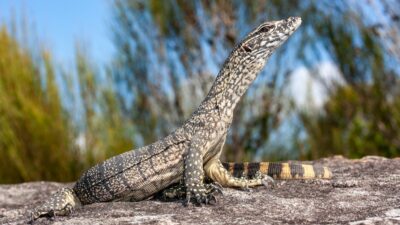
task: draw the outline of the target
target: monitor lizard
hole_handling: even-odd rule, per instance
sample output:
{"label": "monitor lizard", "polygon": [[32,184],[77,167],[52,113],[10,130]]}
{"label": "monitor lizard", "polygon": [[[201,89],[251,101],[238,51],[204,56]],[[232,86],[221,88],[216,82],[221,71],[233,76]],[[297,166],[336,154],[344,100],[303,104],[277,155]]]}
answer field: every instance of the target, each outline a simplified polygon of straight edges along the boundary
{"label": "monitor lizard", "polygon": [[[270,165],[267,172],[261,168],[267,168],[266,164],[258,164],[258,175],[250,178],[236,177],[233,169],[229,169],[232,164],[223,164],[219,160],[228,130],[232,122],[234,109],[238,102],[264,66],[270,55],[301,25],[301,17],[291,17],[284,20],[265,22],[249,33],[233,50],[225,61],[208,94],[197,109],[183,125],[165,137],[152,144],[113,157],[92,167],[84,173],[72,188],[62,188],[41,204],[32,210],[30,214],[31,222],[42,216],[68,215],[76,206],[89,204],[97,202],[118,201],[138,201],[146,199],[174,184],[181,182],[185,188],[185,198],[187,202],[193,201],[199,204],[206,204],[215,200],[214,193],[217,188],[208,186],[204,181],[205,176],[224,187],[237,187],[246,188],[261,185],[268,185],[272,180],[271,176],[277,177],[290,171],[292,177],[330,177],[330,173],[327,168],[320,167],[316,170],[307,167],[278,164]],[[326,172],[322,174],[315,173],[322,170]],[[249,168],[247,165],[240,168]]]}

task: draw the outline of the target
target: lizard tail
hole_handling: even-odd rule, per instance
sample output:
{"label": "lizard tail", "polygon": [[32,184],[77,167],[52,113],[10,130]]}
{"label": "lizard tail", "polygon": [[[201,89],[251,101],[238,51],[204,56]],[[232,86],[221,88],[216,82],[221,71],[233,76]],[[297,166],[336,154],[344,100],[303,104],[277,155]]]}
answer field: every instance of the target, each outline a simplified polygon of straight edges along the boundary
{"label": "lizard tail", "polygon": [[307,179],[318,178],[329,179],[332,177],[332,173],[328,167],[317,165],[305,164],[297,162],[260,162],[240,163],[224,162],[223,165],[233,176],[238,177],[247,177],[249,178],[257,176],[259,173],[267,175],[276,179]]}
{"label": "lizard tail", "polygon": [[74,191],[70,188],[62,188],[59,190],[49,198],[42,204],[33,209],[30,214],[30,220],[32,222],[40,217],[46,216],[50,217],[59,216],[59,215],[64,216],[69,215],[72,211],[72,209],[81,204]]}

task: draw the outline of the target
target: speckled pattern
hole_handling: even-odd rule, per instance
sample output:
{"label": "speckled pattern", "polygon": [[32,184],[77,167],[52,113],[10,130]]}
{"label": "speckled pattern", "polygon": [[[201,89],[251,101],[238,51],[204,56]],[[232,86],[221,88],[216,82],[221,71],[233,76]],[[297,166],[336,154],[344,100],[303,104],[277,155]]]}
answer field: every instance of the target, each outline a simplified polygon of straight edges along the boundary
{"label": "speckled pattern", "polygon": [[[253,188],[248,192],[225,187],[223,196],[217,196],[218,200],[216,204],[205,207],[182,207],[182,201],[161,202],[153,199],[136,202],[116,202],[96,203],[79,208],[66,217],[61,216],[50,219],[40,218],[33,224],[48,225],[62,225],[66,224],[83,225],[99,224],[103,225],[128,224],[152,225],[179,224],[187,225],[232,224],[336,224],[400,224],[400,158],[394,159],[387,159],[382,157],[370,156],[355,160],[351,160],[337,156],[316,161],[315,163],[328,166],[332,169],[333,177],[328,180],[277,180],[274,188],[259,187]],[[0,185],[0,224],[7,224],[14,225],[27,223],[27,212],[35,205],[39,204],[51,194],[63,187],[71,187],[73,183],[37,182],[18,184]]]}
{"label": "speckled pattern", "polygon": [[[225,169],[219,159],[233,116],[234,109],[241,98],[263,67],[270,56],[301,24],[301,19],[297,17],[291,17],[284,20],[268,22],[262,24],[247,35],[234,49],[228,57],[206,97],[199,107],[183,125],[166,137],[150,145],[111,158],[93,167],[83,174],[72,189],[65,189],[50,198],[42,205],[33,210],[32,219],[47,215],[68,215],[73,205],[123,200],[137,201],[145,199],[173,184],[183,179],[186,190],[187,202],[194,201],[200,204],[207,203],[211,200],[215,200],[213,193],[207,192],[203,182],[205,175],[224,186],[235,187],[250,187],[264,184],[272,179],[267,176],[248,179],[234,177]],[[60,200],[58,196],[68,196],[68,193],[73,193],[74,197]]]}

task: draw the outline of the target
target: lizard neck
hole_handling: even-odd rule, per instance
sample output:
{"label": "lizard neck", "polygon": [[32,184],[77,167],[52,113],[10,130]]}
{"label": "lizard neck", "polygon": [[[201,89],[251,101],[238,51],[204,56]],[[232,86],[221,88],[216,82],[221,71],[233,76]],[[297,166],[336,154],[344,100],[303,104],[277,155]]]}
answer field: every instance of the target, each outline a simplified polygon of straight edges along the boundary
{"label": "lizard neck", "polygon": [[241,98],[262,69],[271,55],[301,24],[301,19],[298,17],[291,17],[285,20],[266,22],[262,24],[247,35],[233,50],[225,62],[210,90],[207,96],[193,116],[204,116],[230,123],[233,117],[233,112]]}
{"label": "lizard neck", "polygon": [[238,103],[248,88],[250,86],[264,66],[267,58],[261,58],[261,60],[248,58],[240,52],[240,48],[236,48],[231,54],[225,62],[210,90],[207,96],[200,106],[200,109],[211,111],[218,114],[223,121],[232,121],[233,116],[233,112]]}

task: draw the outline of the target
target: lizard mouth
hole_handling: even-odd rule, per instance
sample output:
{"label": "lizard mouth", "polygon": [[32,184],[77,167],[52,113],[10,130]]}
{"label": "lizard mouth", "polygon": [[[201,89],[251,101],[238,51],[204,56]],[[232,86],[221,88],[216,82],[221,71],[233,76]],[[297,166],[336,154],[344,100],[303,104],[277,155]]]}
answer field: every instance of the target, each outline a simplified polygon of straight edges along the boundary
{"label": "lizard mouth", "polygon": [[288,27],[290,27],[292,31],[294,31],[301,25],[302,21],[303,20],[299,17],[288,17],[290,18],[286,19],[286,21],[288,25]]}
{"label": "lizard mouth", "polygon": [[[286,41],[291,34],[295,32],[302,23],[302,19],[299,17],[289,17],[289,18],[282,20],[266,22],[261,25],[246,37],[239,46],[245,54],[259,55],[265,52],[267,55]],[[254,58],[260,58],[258,56]]]}

